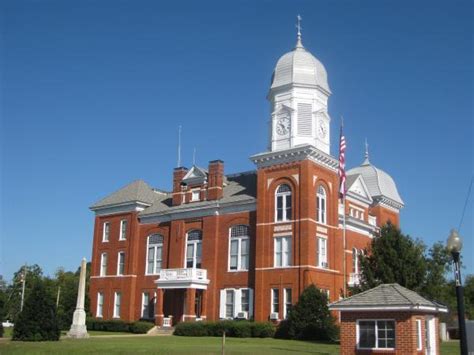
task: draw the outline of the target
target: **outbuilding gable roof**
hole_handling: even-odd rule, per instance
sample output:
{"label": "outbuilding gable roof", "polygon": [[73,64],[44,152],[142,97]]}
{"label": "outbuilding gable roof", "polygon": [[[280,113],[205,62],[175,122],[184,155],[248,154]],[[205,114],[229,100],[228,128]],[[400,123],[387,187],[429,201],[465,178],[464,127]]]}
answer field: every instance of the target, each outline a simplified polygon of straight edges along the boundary
{"label": "outbuilding gable roof", "polygon": [[332,310],[348,311],[367,310],[396,310],[400,309],[423,310],[429,310],[439,312],[447,312],[446,306],[426,299],[415,292],[399,285],[396,282],[392,284],[383,284],[366,291],[330,304],[329,308]]}
{"label": "outbuilding gable roof", "polygon": [[142,180],[136,180],[131,183],[116,191],[104,198],[100,200],[90,207],[90,209],[94,210],[106,207],[125,204],[128,203],[139,203],[147,205],[151,205],[159,197],[159,193],[155,192],[147,183]]}

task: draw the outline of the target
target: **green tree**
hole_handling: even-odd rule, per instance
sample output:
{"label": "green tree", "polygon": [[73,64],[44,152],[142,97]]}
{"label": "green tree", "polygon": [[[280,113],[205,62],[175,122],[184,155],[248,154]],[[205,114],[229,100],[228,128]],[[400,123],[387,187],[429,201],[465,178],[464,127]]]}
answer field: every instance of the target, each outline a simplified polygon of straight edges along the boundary
{"label": "green tree", "polygon": [[410,236],[403,234],[397,227],[390,223],[388,223],[381,228],[379,235],[373,238],[365,256],[360,258],[361,268],[361,283],[358,289],[352,289],[352,293],[372,288],[383,283],[397,283],[412,290],[421,291],[426,278],[427,266],[424,253],[426,247],[421,241],[412,239]]}
{"label": "green tree", "polygon": [[50,294],[48,294],[44,285],[42,282],[36,282],[34,285],[25,302],[23,310],[17,318],[13,332],[12,340],[29,341],[40,341],[59,340],[60,332],[57,321],[55,304]]}
{"label": "green tree", "polygon": [[276,336],[283,338],[299,339],[304,340],[335,340],[338,336],[338,329],[327,305],[327,299],[326,295],[313,285],[310,285],[302,292],[296,305],[290,310],[287,321],[281,322]]}
{"label": "green tree", "polygon": [[465,309],[466,315],[470,320],[474,319],[474,274],[470,274],[466,276],[464,283],[464,293]]}

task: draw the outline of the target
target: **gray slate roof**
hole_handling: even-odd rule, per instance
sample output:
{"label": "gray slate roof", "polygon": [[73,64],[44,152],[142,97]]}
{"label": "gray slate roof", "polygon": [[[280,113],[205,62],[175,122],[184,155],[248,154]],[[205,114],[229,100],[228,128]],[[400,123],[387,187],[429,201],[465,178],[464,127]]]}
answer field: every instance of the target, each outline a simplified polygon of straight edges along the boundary
{"label": "gray slate roof", "polygon": [[136,180],[97,202],[89,208],[94,209],[98,208],[134,202],[139,202],[150,205],[158,199],[160,198],[160,194],[154,191],[147,183],[142,180]]}
{"label": "gray slate roof", "polygon": [[383,284],[371,289],[348,298],[335,302],[330,305],[330,309],[341,310],[348,308],[393,307],[420,307],[432,307],[437,309],[440,311],[446,311],[446,307],[438,303],[426,299],[415,292],[403,287],[396,283],[391,284]]}
{"label": "gray slate roof", "polygon": [[225,176],[227,185],[223,188],[223,198],[216,201],[203,201],[184,204],[177,206],[172,206],[172,197],[170,193],[166,198],[158,200],[151,206],[140,212],[140,216],[145,216],[155,214],[164,214],[192,208],[215,206],[217,202],[218,204],[236,203],[246,201],[252,201],[256,199],[256,171],[248,172]]}

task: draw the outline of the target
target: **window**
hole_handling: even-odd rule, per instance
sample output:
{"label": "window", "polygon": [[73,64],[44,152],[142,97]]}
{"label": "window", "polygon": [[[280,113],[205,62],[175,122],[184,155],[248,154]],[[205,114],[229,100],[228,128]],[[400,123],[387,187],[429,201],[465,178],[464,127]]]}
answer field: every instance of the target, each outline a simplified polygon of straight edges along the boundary
{"label": "window", "polygon": [[164,237],[159,234],[153,234],[148,237],[147,244],[147,265],[146,274],[158,274],[160,269],[162,268],[162,259],[163,243]]}
{"label": "window", "polygon": [[142,295],[142,308],[141,317],[145,319],[150,319],[154,318],[154,299],[153,297],[150,301],[150,294],[147,292],[143,292]]}
{"label": "window", "polygon": [[324,268],[328,268],[327,253],[327,238],[322,237],[318,237],[318,266]]}
{"label": "window", "polygon": [[320,289],[320,292],[324,294],[326,297],[327,302],[329,303],[330,301],[330,293],[329,289]]}
{"label": "window", "polygon": [[231,227],[230,232],[229,262],[229,270],[248,270],[249,262],[249,227],[245,225],[239,225]]}
{"label": "window", "polygon": [[109,241],[110,227],[110,223],[108,222],[104,222],[103,225],[103,236],[102,240],[103,242],[107,242]]}
{"label": "window", "polygon": [[108,258],[107,253],[102,253],[101,255],[100,272],[100,276],[106,276],[107,272],[107,260]]}
{"label": "window", "polygon": [[118,253],[117,266],[117,275],[124,275],[125,269],[125,252],[120,252]]}
{"label": "window", "polygon": [[353,248],[352,253],[352,267],[353,273],[358,274],[359,272],[359,253],[357,249],[355,248]]}
{"label": "window", "polygon": [[417,319],[416,322],[417,341],[417,349],[418,351],[422,350],[422,324],[420,319]]}
{"label": "window", "polygon": [[199,230],[193,230],[188,232],[187,236],[186,253],[186,263],[185,268],[201,268],[202,244],[202,232]]}
{"label": "window", "polygon": [[232,290],[227,290],[226,293],[226,300],[225,317],[228,318],[234,318],[234,291]]}
{"label": "window", "polygon": [[275,288],[273,289],[272,290],[272,297],[271,302],[272,300],[271,307],[271,312],[274,313],[279,313],[279,289]]}
{"label": "window", "polygon": [[127,228],[127,221],[125,220],[121,220],[120,223],[120,231],[119,240],[126,240]]}
{"label": "window", "polygon": [[199,201],[200,199],[200,190],[192,190],[191,193],[191,201]]}
{"label": "window", "polygon": [[291,220],[292,216],[292,209],[291,190],[290,186],[286,184],[282,184],[277,188],[276,197],[276,214],[275,212],[277,222],[282,221],[287,221]]}
{"label": "window", "polygon": [[114,310],[113,317],[116,318],[120,318],[121,299],[121,293],[119,292],[115,292],[114,295]]}
{"label": "window", "polygon": [[248,289],[241,289],[241,307],[240,307],[242,312],[246,312],[249,313],[250,309],[250,302],[249,304],[250,296],[250,290]]}
{"label": "window", "polygon": [[97,302],[96,317],[103,317],[103,308],[104,296],[102,292],[98,292],[97,297]]}
{"label": "window", "polygon": [[319,185],[317,192],[317,222],[319,222],[325,225],[327,220],[326,215],[327,211],[326,196],[326,192],[323,186]]}
{"label": "window", "polygon": [[291,265],[291,237],[274,237],[274,267],[285,267]]}
{"label": "window", "polygon": [[395,348],[395,321],[391,320],[357,320],[358,330],[358,348],[375,349],[380,349]]}
{"label": "window", "polygon": [[284,291],[284,302],[283,317],[285,320],[288,316],[288,314],[292,307],[292,289],[290,288],[285,288]]}

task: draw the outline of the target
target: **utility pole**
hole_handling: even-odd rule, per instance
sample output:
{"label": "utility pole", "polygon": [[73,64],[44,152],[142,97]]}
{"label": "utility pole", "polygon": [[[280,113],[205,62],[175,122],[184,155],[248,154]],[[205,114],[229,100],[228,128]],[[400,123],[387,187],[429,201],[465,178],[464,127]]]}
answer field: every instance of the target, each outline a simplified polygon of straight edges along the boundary
{"label": "utility pole", "polygon": [[21,304],[20,311],[24,310],[23,309],[24,303],[25,290],[26,278],[26,274],[27,270],[26,267],[27,265],[25,264],[23,268],[22,280],[22,287],[21,300]]}

